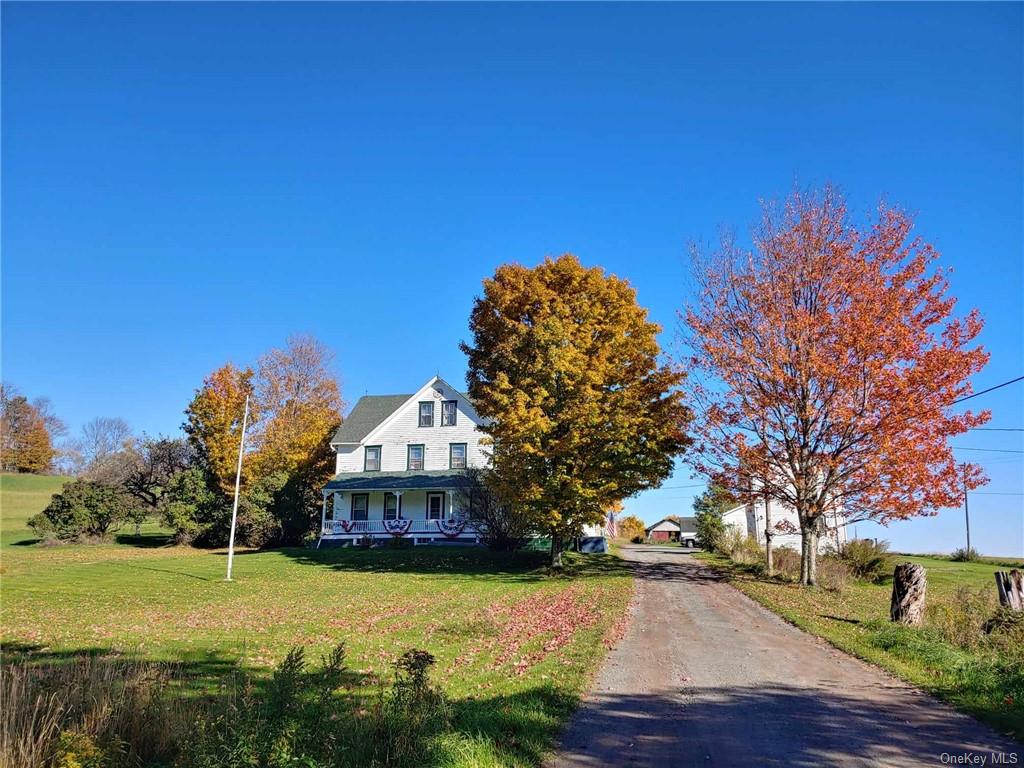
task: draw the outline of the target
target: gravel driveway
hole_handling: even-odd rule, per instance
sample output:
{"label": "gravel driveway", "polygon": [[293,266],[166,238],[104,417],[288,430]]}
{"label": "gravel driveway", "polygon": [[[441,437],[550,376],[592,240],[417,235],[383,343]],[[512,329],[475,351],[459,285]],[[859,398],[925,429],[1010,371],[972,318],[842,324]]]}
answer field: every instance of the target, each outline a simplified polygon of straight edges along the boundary
{"label": "gravel driveway", "polygon": [[[584,766],[883,766],[998,765],[991,753],[1006,753],[1003,764],[1024,766],[1024,747],[928,696],[794,628],[722,581],[718,576],[678,548],[635,547],[625,550],[625,557],[636,564],[637,589],[627,635],[607,657],[592,690],[570,722],[549,768],[576,768]],[[967,755],[986,762],[966,762]]]}

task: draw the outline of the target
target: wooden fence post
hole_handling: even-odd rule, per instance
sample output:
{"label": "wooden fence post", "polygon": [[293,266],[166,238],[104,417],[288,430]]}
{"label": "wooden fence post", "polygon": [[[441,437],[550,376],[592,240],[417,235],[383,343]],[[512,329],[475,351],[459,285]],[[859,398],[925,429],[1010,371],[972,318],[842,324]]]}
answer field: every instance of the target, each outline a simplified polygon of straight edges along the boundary
{"label": "wooden fence post", "polygon": [[1008,572],[1002,571],[995,572],[995,576],[1000,604],[1014,611],[1024,611],[1024,578],[1020,570],[1014,569]]}
{"label": "wooden fence post", "polygon": [[914,626],[920,625],[923,618],[926,592],[926,573],[924,567],[910,563],[903,563],[896,566],[894,573],[890,613],[892,621],[907,625]]}

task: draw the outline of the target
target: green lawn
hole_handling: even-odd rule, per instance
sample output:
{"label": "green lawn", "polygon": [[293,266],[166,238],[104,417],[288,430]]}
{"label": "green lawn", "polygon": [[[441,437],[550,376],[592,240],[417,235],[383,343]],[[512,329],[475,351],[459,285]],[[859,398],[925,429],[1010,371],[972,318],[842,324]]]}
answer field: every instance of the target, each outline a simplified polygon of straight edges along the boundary
{"label": "green lawn", "polygon": [[289,549],[237,554],[234,583],[224,582],[225,553],[169,546],[122,544],[94,546],[43,546],[16,542],[32,539],[22,521],[45,505],[60,479],[4,476],[0,485],[5,544],[2,551],[3,599],[0,609],[1,638],[8,654],[30,653],[46,659],[98,649],[115,649],[149,659],[185,661],[202,685],[236,665],[262,673],[281,660],[291,646],[304,645],[311,656],[344,640],[351,668],[364,675],[386,674],[396,656],[412,646],[430,651],[438,659],[433,677],[453,699],[458,716],[456,738],[449,743],[452,765],[537,765],[581,692],[623,616],[632,588],[631,574],[614,555],[570,558],[569,576],[549,577],[542,566],[544,554],[495,555],[479,549],[431,548],[362,551]]}
{"label": "green lawn", "polygon": [[59,491],[68,478],[57,476],[40,476],[2,473],[0,477],[0,544],[6,545],[34,539],[34,535],[26,524],[28,518],[40,511],[46,504],[52,494]]}
{"label": "green lawn", "polygon": [[[754,567],[739,565],[717,555],[702,553],[696,556],[727,573],[734,586],[795,625],[825,639],[841,649],[876,664],[1008,733],[1024,741],[1024,651],[1019,640],[994,647],[971,623],[992,615],[998,607],[993,573],[1019,563],[1011,558],[991,562],[962,563],[935,556],[891,555],[887,572],[898,562],[914,562],[926,567],[928,588],[927,602],[930,607],[923,629],[900,628],[888,621],[891,592],[891,575],[877,584],[855,581],[840,592],[804,588],[796,584],[760,575]],[[965,638],[969,643],[953,642],[954,637]]]}

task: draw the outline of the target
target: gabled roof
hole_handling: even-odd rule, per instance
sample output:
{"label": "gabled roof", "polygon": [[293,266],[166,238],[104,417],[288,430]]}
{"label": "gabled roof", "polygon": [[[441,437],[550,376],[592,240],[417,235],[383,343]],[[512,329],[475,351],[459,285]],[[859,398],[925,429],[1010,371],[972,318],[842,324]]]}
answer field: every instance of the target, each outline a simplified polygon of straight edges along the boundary
{"label": "gabled roof", "polygon": [[443,385],[467,402],[472,411],[472,404],[467,395],[457,390],[439,376],[434,376],[415,393],[398,395],[368,395],[361,397],[334,435],[330,445],[345,444],[358,444],[389,420],[401,408],[412,399],[417,398],[436,385]]}
{"label": "gabled roof", "polygon": [[358,443],[414,395],[412,394],[402,394],[398,395],[366,395],[360,398],[350,413],[344,420],[331,440],[332,444]]}
{"label": "gabled roof", "polygon": [[649,531],[661,524],[667,522],[680,527],[679,523],[675,519],[669,518],[664,518],[660,520],[647,527],[645,530]]}

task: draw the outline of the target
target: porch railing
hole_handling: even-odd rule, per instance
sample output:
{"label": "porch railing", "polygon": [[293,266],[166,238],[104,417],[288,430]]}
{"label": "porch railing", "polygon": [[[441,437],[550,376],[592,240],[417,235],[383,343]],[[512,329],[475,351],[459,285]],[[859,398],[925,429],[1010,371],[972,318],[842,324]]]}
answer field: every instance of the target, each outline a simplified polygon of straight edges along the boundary
{"label": "porch railing", "polygon": [[[349,521],[333,520],[326,520],[323,527],[323,535],[334,535],[389,534],[382,520]],[[439,530],[435,520],[413,519],[405,535],[440,534]],[[463,535],[474,535],[477,531],[471,522],[466,521]],[[461,523],[464,519],[456,517],[454,520]]]}

